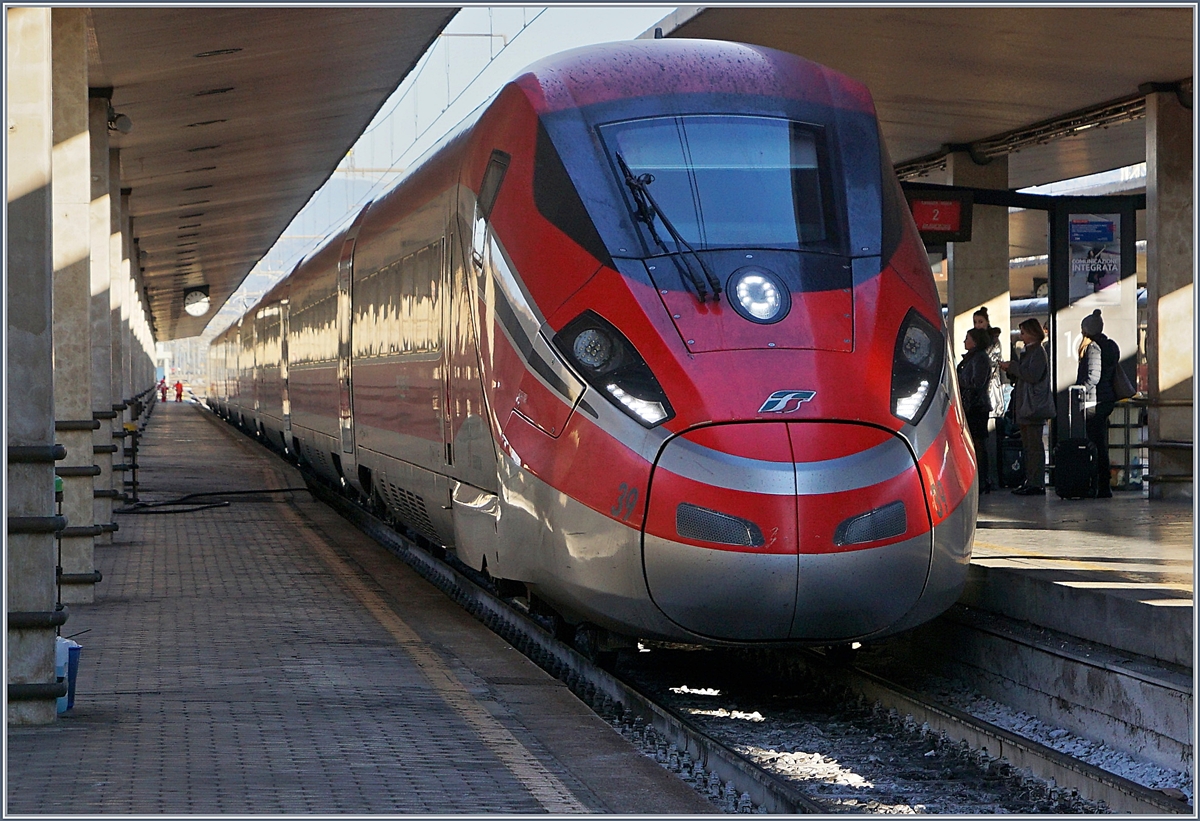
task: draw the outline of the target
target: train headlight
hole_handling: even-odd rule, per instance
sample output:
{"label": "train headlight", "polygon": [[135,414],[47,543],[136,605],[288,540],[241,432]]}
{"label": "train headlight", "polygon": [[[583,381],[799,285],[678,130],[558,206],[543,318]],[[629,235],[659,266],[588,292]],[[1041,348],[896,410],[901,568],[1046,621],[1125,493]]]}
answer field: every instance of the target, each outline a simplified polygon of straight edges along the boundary
{"label": "train headlight", "polygon": [[553,338],[555,346],[593,388],[607,396],[614,405],[646,427],[653,427],[673,417],[674,412],[654,374],[641,356],[624,335],[608,322],[592,311],[586,311],[570,323]]}
{"label": "train headlight", "polygon": [[927,410],[941,377],[944,364],[945,341],[943,335],[936,328],[913,309],[907,314],[898,334],[894,354],[891,397],[893,414],[912,424],[917,424]]}
{"label": "train headlight", "polygon": [[747,266],[734,272],[727,285],[726,292],[733,295],[731,303],[739,314],[750,321],[763,324],[770,324],[781,320],[786,314],[790,302],[787,289],[776,275],[756,266]]}
{"label": "train headlight", "polygon": [[576,359],[586,367],[601,372],[612,361],[614,353],[614,347],[612,339],[601,330],[594,328],[587,328],[576,337],[573,343],[572,349]]}

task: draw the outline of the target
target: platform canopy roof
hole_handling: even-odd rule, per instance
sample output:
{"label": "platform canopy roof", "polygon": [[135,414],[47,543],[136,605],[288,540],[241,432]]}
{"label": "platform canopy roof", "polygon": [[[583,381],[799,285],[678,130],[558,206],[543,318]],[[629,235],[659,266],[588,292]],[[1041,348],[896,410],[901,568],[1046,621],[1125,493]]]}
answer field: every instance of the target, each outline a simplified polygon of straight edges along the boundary
{"label": "platform canopy roof", "polygon": [[[1191,5],[1086,6],[1081,4],[967,7],[931,4],[922,6],[755,7],[682,7],[659,24],[666,36],[742,41],[792,52],[845,73],[865,83],[872,92],[893,163],[902,166],[938,156],[948,144],[975,144],[978,149],[996,149],[998,136],[1020,137],[1041,130],[1051,140],[1042,145],[1028,144],[1009,156],[1010,187],[1018,188],[1081,176],[1141,162],[1145,159],[1144,120],[1136,117],[1140,85],[1184,81],[1189,105],[1195,55],[1194,10]],[[1066,114],[1084,111],[1093,123],[1104,117],[1097,107],[1116,102],[1105,122],[1060,139]],[[931,175],[926,181],[943,182]]]}
{"label": "platform canopy roof", "polygon": [[456,13],[458,8],[425,6],[389,7],[368,5],[316,7],[91,7],[88,12],[88,84],[93,96],[110,90],[113,112],[126,115],[133,126],[128,132],[110,131],[113,147],[119,149],[121,186],[127,192],[145,293],[158,341],[199,335],[213,314],[194,318],[183,312],[183,289],[207,285],[214,309],[228,298],[335,168],[392,92]]}

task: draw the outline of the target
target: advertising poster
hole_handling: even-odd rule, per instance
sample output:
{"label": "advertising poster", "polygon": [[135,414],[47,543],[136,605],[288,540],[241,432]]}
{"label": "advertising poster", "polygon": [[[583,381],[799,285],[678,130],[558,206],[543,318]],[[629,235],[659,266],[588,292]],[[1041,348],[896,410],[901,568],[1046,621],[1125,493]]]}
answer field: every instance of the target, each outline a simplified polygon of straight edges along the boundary
{"label": "advertising poster", "polygon": [[1087,215],[1071,214],[1069,220],[1070,270],[1069,302],[1073,303],[1088,296],[1096,295],[1091,301],[1097,304],[1120,304],[1121,259],[1120,242],[1120,214],[1103,214]]}

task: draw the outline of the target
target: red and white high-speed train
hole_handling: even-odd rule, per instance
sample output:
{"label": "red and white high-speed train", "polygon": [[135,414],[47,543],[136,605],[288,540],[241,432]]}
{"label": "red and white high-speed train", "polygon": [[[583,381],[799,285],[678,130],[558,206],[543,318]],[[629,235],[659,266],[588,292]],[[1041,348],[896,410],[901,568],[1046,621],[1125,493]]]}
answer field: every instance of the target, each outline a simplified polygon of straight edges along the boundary
{"label": "red and white high-speed train", "polygon": [[503,88],[383,197],[363,209],[351,226],[312,255],[212,345],[212,407],[299,458],[310,470],[371,503],[493,578],[518,582],[571,623],[626,637],[707,644],[734,642],[842,643],[890,635],[935,617],[955,601],[964,585],[977,512],[976,461],[959,403],[937,294],[924,250],[882,142],[870,94],[860,83],[794,55],[741,44],[669,39],[580,48],[536,63]]}

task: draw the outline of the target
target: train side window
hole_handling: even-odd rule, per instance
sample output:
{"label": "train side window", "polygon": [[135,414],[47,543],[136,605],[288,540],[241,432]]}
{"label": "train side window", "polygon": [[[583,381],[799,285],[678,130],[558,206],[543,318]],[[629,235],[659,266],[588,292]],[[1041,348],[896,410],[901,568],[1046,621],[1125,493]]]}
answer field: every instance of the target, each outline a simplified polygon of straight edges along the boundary
{"label": "train side window", "polygon": [[477,270],[482,270],[486,243],[487,225],[505,175],[511,160],[510,155],[499,150],[494,150],[484,175],[477,198],[472,239],[473,262]]}
{"label": "train side window", "polygon": [[485,220],[489,219],[506,172],[511,160],[510,155],[500,150],[494,150],[483,178],[478,197],[478,213]]}

